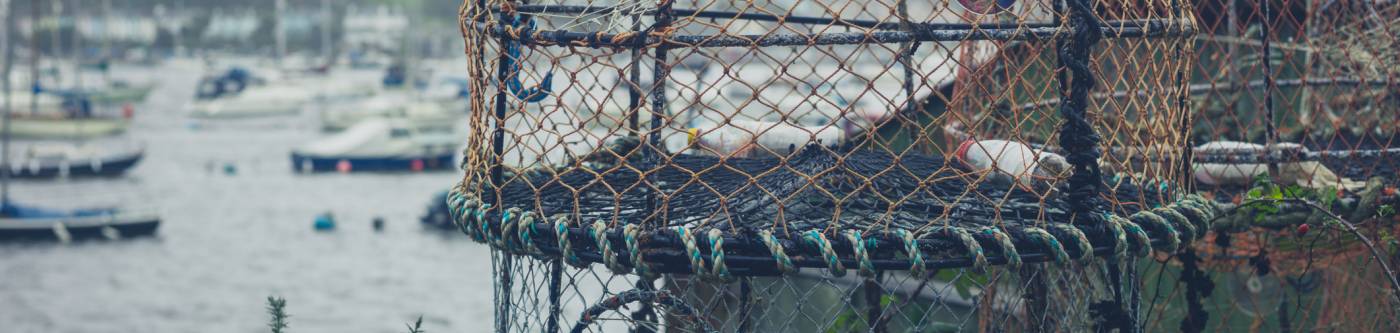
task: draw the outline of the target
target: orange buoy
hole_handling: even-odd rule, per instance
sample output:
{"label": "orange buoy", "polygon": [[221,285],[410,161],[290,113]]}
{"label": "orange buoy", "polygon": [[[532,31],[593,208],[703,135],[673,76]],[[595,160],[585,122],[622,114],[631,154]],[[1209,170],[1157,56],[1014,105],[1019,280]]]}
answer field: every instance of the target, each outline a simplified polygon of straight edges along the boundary
{"label": "orange buoy", "polygon": [[423,160],[419,159],[415,159],[410,162],[410,168],[411,170],[417,172],[422,171],[426,168],[425,167]]}
{"label": "orange buoy", "polygon": [[352,165],[350,161],[346,160],[340,160],[336,166],[336,170],[341,173],[348,173],[352,171]]}

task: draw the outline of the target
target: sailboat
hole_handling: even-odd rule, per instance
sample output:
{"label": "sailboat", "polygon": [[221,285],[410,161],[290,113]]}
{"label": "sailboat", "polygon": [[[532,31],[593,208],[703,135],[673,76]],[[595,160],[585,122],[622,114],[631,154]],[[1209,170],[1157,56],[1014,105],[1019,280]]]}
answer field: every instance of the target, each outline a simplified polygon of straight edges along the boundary
{"label": "sailboat", "polygon": [[[155,233],[160,223],[159,216],[149,213],[128,211],[110,207],[66,210],[50,209],[22,204],[12,200],[9,194],[9,184],[11,180],[10,156],[12,103],[10,81],[3,80],[3,114],[0,118],[0,167],[0,189],[0,240],[27,239],[70,241],[75,239],[96,238],[117,239],[126,237],[147,236]],[[9,31],[5,28],[4,59],[3,77],[8,78],[13,59]],[[0,7],[7,22],[12,22],[13,16],[8,13],[8,4]],[[37,69],[38,51],[33,56],[31,64]],[[36,103],[31,103],[31,113],[37,113]],[[31,50],[38,50],[37,44],[31,44]]]}

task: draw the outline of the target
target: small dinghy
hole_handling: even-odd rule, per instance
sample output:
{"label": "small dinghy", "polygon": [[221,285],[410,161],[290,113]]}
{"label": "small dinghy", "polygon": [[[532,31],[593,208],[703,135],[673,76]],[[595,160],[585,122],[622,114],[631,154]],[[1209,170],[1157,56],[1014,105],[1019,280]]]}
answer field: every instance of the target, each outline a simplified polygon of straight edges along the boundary
{"label": "small dinghy", "polygon": [[65,143],[39,143],[20,150],[20,154],[9,159],[10,176],[17,178],[52,178],[75,177],[110,177],[122,175],[140,162],[144,155],[144,147],[118,149],[113,147],[100,147],[96,145],[81,145]]}
{"label": "small dinghy", "polygon": [[12,202],[2,202],[0,206],[0,240],[54,240],[65,241],[85,239],[116,239],[154,235],[161,221],[157,215],[150,213],[127,212],[112,208],[65,210],[57,210],[19,205]]}
{"label": "small dinghy", "polygon": [[294,150],[290,155],[294,171],[307,172],[338,171],[342,172],[359,171],[419,171],[451,168],[458,141],[454,129],[450,123],[418,124],[402,119],[371,118],[356,124],[343,132],[312,142]]}

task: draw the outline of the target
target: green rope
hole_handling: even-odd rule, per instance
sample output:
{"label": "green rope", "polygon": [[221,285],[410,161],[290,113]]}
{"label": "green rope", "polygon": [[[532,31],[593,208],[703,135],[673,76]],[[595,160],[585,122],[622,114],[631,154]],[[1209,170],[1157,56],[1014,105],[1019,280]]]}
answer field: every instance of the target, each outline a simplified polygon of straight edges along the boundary
{"label": "green rope", "polygon": [[804,238],[808,243],[816,248],[827,262],[830,274],[837,277],[841,277],[845,275],[845,268],[839,259],[831,244],[822,233],[816,230],[810,230],[803,234]]}
{"label": "green rope", "polygon": [[863,240],[861,231],[857,230],[847,230],[845,233],[846,238],[851,244],[853,253],[857,259],[858,267],[858,275],[865,277],[873,277],[876,272],[874,265],[868,254],[865,241]]}
{"label": "green rope", "polygon": [[494,206],[491,204],[484,204],[475,210],[474,219],[474,224],[477,228],[478,237],[477,241],[483,243],[488,243],[491,234],[488,231],[489,226],[485,214]]}
{"label": "green rope", "polygon": [[533,232],[535,219],[534,214],[526,214],[519,219],[518,220],[516,228],[518,235],[518,240],[523,251],[526,255],[538,256],[542,254],[538,247],[533,243]]}
{"label": "green rope", "polygon": [[562,216],[555,220],[555,234],[561,254],[565,262],[574,267],[583,268],[587,267],[587,263],[577,256],[573,251],[569,237],[568,226],[568,218]]}
{"label": "green rope", "polygon": [[1156,250],[1174,254],[1180,245],[1181,239],[1180,233],[1164,218],[1150,211],[1145,210],[1137,213],[1129,217],[1129,220],[1147,228],[1162,234],[1160,238],[1166,240],[1165,244],[1158,247]]}
{"label": "green rope", "polygon": [[1033,227],[1027,227],[1022,230],[1033,240],[1039,241],[1046,251],[1050,253],[1055,263],[1063,265],[1069,261],[1069,256],[1060,241],[1044,229]]}
{"label": "green rope", "polygon": [[1088,262],[1094,258],[1092,245],[1086,235],[1079,229],[1069,225],[1050,223],[1048,227],[1061,233],[1069,235],[1068,244],[1076,248],[1079,255],[1076,259],[1081,262]]}
{"label": "green rope", "polygon": [[792,274],[798,272],[790,257],[785,252],[783,247],[776,236],[769,230],[764,230],[759,230],[759,238],[768,249],[776,264],[778,270],[784,274]]}
{"label": "green rope", "polygon": [[721,282],[728,282],[732,280],[731,276],[724,259],[723,242],[723,233],[719,228],[709,230],[708,236],[711,253],[711,264],[712,278]]}
{"label": "green rope", "polygon": [[693,271],[696,276],[705,276],[704,261],[699,249],[698,248],[694,236],[687,227],[682,226],[678,226],[673,228],[677,233],[683,244],[687,253]]}
{"label": "green rope", "polygon": [[912,233],[904,229],[897,229],[893,232],[902,239],[904,246],[904,250],[910,261],[910,274],[917,278],[924,278],[926,273],[926,265],[921,251],[918,246],[917,240]]}
{"label": "green rope", "polygon": [[1000,247],[999,252],[1007,259],[1007,265],[1014,269],[1019,268],[1022,264],[1022,260],[1010,237],[996,227],[985,227],[980,232],[993,238],[997,242],[993,243]]}
{"label": "green rope", "polygon": [[1105,224],[1105,229],[1109,232],[1113,242],[1113,256],[1119,259],[1123,258],[1128,246],[1127,243],[1127,237],[1122,227],[1121,219],[1114,214],[1110,213],[1105,213],[1102,218]]}
{"label": "green rope", "polygon": [[[1200,237],[1201,236],[1188,218],[1175,210],[1167,207],[1153,209],[1153,212],[1164,218],[1168,221],[1172,223],[1177,230],[1182,232],[1182,240],[1188,243]],[[1199,232],[1204,232],[1204,229]]]}
{"label": "green rope", "polygon": [[515,234],[513,229],[516,224],[515,219],[521,218],[521,209],[514,207],[508,209],[503,213],[499,230],[495,238],[497,246],[504,250],[510,251],[514,249],[520,249],[520,247],[512,246],[511,241],[511,236]]}
{"label": "green rope", "polygon": [[653,275],[653,271],[645,261],[642,256],[639,240],[641,236],[641,228],[633,224],[629,224],[624,227],[624,240],[626,244],[632,264],[635,269],[637,274],[644,277],[649,277]]}
{"label": "green rope", "polygon": [[1109,214],[1110,223],[1114,223],[1121,226],[1123,232],[1131,239],[1130,246],[1136,256],[1141,257],[1150,254],[1151,246],[1151,241],[1150,237],[1144,229],[1138,224],[1126,218],[1113,214]]}
{"label": "green rope", "polygon": [[611,242],[607,238],[606,233],[608,229],[606,223],[600,219],[595,221],[591,226],[591,234],[595,241],[600,254],[606,267],[616,274],[625,274],[630,272],[630,268],[622,264],[618,258],[616,252],[612,250]]}

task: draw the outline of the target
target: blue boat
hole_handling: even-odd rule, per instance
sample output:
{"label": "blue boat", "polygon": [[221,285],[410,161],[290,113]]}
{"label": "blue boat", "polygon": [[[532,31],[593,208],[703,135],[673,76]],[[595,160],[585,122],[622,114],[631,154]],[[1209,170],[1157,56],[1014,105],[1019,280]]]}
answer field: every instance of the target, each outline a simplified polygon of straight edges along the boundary
{"label": "blue boat", "polygon": [[300,172],[325,172],[330,171],[347,172],[428,171],[453,169],[458,142],[449,124],[426,125],[402,119],[371,118],[361,122],[340,133],[307,144],[294,150],[291,154],[291,164],[294,170]]}
{"label": "blue boat", "polygon": [[120,211],[114,208],[59,210],[21,205],[11,202],[0,202],[0,240],[52,240],[65,241],[88,239],[115,239],[148,236],[155,235],[161,221],[156,214]]}
{"label": "blue boat", "polygon": [[64,146],[63,149],[35,149],[9,161],[10,176],[16,178],[38,179],[55,178],[114,177],[123,175],[140,162],[144,156],[144,148],[136,148],[128,151],[110,152],[98,152]]}

